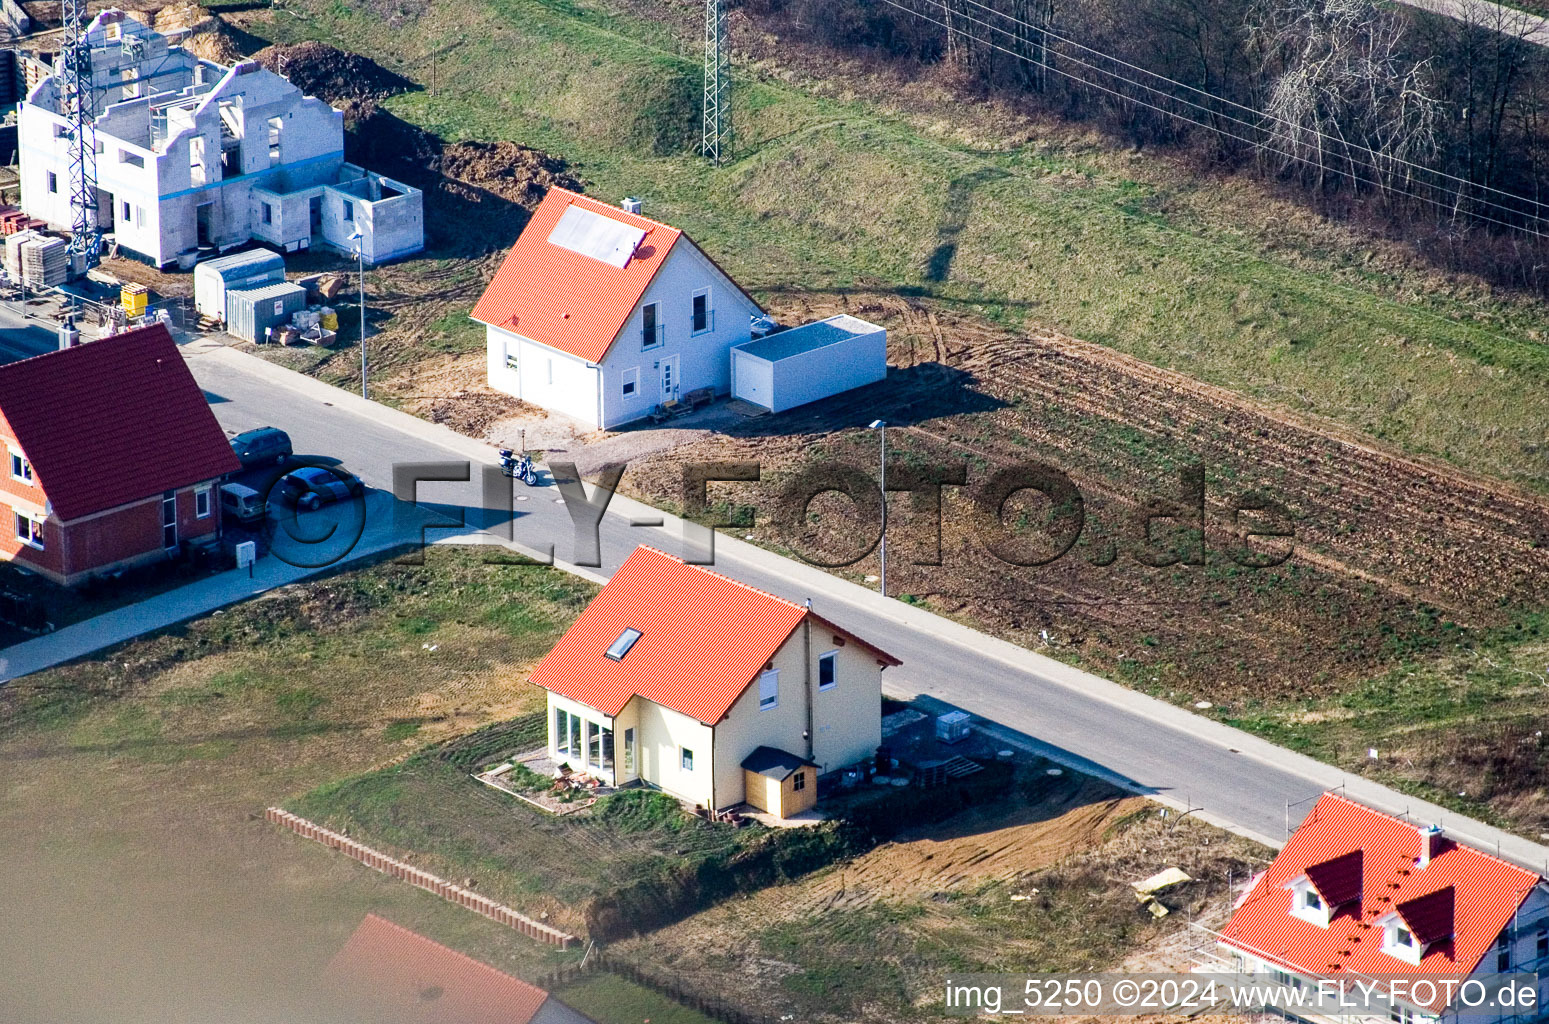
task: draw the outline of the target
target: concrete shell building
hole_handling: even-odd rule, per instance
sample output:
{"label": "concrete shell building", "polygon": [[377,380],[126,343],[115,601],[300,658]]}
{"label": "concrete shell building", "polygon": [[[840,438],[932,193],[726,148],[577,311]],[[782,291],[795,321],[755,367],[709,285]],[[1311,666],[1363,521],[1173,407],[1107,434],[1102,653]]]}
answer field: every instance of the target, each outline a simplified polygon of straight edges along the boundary
{"label": "concrete shell building", "polygon": [[[156,266],[191,265],[203,250],[231,248],[257,238],[291,252],[319,243],[350,253],[359,245],[368,263],[414,253],[423,247],[422,194],[411,187],[344,162],[342,113],[250,60],[228,67],[203,60],[117,9],[98,13],[86,31],[91,57],[99,226],[123,255],[134,255]],[[35,85],[19,108],[22,209],[60,229],[70,228],[70,132],[62,111],[59,80],[52,75]]]}

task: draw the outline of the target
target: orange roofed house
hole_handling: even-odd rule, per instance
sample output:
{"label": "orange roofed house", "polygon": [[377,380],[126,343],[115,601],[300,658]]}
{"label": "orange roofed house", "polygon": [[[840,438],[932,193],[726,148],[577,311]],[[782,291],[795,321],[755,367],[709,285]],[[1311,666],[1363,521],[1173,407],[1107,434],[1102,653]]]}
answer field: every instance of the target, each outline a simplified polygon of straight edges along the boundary
{"label": "orange roofed house", "polygon": [[699,806],[720,809],[744,802],[787,818],[815,802],[817,776],[873,756],[881,740],[881,670],[899,661],[807,609],[644,546],[636,549],[549,654],[533,669],[532,681],[548,690],[549,756],[612,785],[644,783]]}
{"label": "orange roofed house", "polygon": [[165,325],[156,325],[0,366],[0,438],[7,459],[0,476],[0,556],[63,584],[75,584],[91,575],[177,554],[185,543],[218,535],[221,514],[214,490],[219,478],[240,468],[227,439]]}
{"label": "orange roofed house", "polygon": [[324,990],[349,1018],[377,1024],[593,1024],[592,1020],[565,1005],[542,990],[375,915],[368,915],[324,972]]}
{"label": "orange roofed house", "polygon": [[609,428],[646,417],[658,405],[704,387],[722,395],[730,392],[730,349],[751,339],[751,319],[762,312],[759,306],[680,230],[561,188],[550,189],[470,315],[486,326],[489,386],[528,402],[571,417],[590,429]]}
{"label": "orange roofed house", "polygon": [[[1311,978],[1386,978],[1402,975],[1411,990],[1410,979],[1440,981],[1499,974],[1539,972],[1549,965],[1549,891],[1538,874],[1452,840],[1440,828],[1417,826],[1331,793],[1323,795],[1268,869],[1251,884],[1219,938],[1237,972],[1277,974],[1311,988]],[[1435,1001],[1399,1003],[1386,1012],[1338,1019],[1414,1023],[1479,1019],[1477,1012],[1448,1004],[1439,985]],[[1548,978],[1540,986],[1539,1003],[1549,992]],[[1533,1010],[1521,1019],[1538,1019],[1542,1011]],[[1430,994],[1430,986],[1417,987],[1422,996]]]}

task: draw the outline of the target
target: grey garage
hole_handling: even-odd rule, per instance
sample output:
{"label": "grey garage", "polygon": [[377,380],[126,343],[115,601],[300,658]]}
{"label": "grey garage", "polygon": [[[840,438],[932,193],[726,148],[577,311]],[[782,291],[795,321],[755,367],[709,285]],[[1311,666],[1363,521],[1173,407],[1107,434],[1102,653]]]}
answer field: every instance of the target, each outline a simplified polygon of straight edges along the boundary
{"label": "grey garage", "polygon": [[732,396],[777,413],[883,379],[886,375],[886,329],[847,314],[843,314],[780,332],[731,348]]}

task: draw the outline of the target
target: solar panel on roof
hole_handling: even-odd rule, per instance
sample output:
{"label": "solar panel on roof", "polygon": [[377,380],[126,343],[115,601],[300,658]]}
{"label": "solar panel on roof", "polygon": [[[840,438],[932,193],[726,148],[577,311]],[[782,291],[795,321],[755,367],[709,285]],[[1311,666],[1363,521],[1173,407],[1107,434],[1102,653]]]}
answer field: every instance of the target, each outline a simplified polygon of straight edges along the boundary
{"label": "solar panel on roof", "polygon": [[646,235],[646,231],[572,204],[563,214],[548,238],[549,243],[622,269]]}

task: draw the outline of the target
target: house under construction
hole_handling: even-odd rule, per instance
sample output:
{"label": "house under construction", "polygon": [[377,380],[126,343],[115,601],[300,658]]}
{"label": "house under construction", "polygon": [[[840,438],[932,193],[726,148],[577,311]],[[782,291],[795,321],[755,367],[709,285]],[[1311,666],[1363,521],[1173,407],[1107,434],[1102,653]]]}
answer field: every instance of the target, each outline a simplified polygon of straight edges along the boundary
{"label": "house under construction", "polygon": [[[123,12],[108,9],[98,14],[84,32],[90,49],[91,111],[94,115],[97,219],[107,247],[162,267],[175,263],[188,267],[203,254],[258,240],[290,252],[322,244],[351,254],[359,247],[367,264],[397,258],[423,249],[423,198],[419,190],[344,162],[342,113],[251,60],[229,67],[203,60]],[[25,213],[63,230],[73,224],[70,193],[71,138],[57,74],[37,83],[19,109],[21,202]]]}

